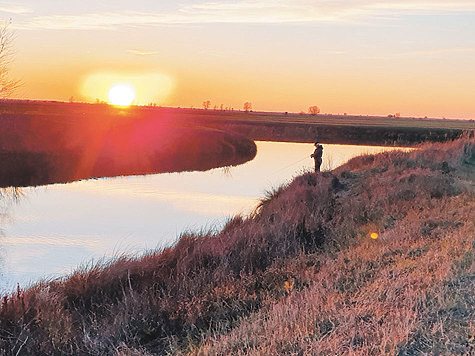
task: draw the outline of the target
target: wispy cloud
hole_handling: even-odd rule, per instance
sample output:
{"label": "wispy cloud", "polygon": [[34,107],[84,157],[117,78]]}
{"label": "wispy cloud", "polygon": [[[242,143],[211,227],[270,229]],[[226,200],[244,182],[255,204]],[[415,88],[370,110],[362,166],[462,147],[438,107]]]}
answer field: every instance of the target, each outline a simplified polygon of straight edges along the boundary
{"label": "wispy cloud", "polygon": [[151,26],[173,24],[239,23],[259,23],[263,24],[286,23],[352,22],[367,18],[408,13],[443,13],[457,11],[475,11],[475,2],[463,0],[410,0],[388,1],[362,0],[331,1],[323,0],[284,0],[280,1],[270,0],[238,0],[233,2],[205,2],[183,5],[178,10],[160,13],[150,13],[127,11],[120,12],[94,13],[79,15],[60,15],[36,16],[18,25],[18,27],[33,29],[112,29],[122,26]]}
{"label": "wispy cloud", "polygon": [[156,55],[160,52],[156,51],[139,50],[137,49],[131,49],[126,51],[128,52],[128,53],[139,56],[151,56]]}
{"label": "wispy cloud", "polygon": [[456,47],[454,48],[443,48],[429,49],[409,51],[392,53],[384,55],[365,56],[361,58],[373,60],[382,60],[392,58],[422,57],[426,56],[430,56],[434,58],[438,58],[446,54],[452,54],[456,53],[463,54],[468,54],[472,55],[475,51],[475,47]]}
{"label": "wispy cloud", "polygon": [[0,3],[0,13],[17,14],[26,14],[34,12],[29,8],[19,5],[17,5],[9,3]]}
{"label": "wispy cloud", "polygon": [[349,53],[347,51],[337,50],[322,50],[322,52],[326,54],[335,56],[338,55],[345,55]]}
{"label": "wispy cloud", "polygon": [[456,48],[443,48],[435,49],[421,50],[405,52],[400,53],[399,56],[414,56],[435,55],[443,54],[460,53],[475,53],[475,47],[458,47]]}

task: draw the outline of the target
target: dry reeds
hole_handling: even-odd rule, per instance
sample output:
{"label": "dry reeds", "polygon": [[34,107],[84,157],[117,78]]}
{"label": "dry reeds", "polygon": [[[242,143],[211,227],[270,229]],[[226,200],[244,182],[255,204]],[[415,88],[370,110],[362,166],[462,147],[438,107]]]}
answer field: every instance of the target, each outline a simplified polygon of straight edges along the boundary
{"label": "dry reeds", "polygon": [[[446,346],[468,353],[473,344],[473,309],[468,302],[471,296],[466,290],[473,287],[474,211],[474,183],[475,143],[473,139],[465,138],[451,143],[430,145],[408,153],[394,152],[356,158],[332,172],[302,174],[287,186],[271,192],[252,216],[233,218],[222,231],[214,233],[184,234],[175,246],[140,257],[124,257],[77,272],[63,280],[42,283],[4,298],[0,312],[0,350],[6,354],[81,354],[140,355],[158,354],[218,355],[391,354],[410,354],[416,350],[430,353],[430,346],[444,352]],[[445,345],[436,341],[453,312],[450,306],[458,302],[465,316],[456,319],[456,331],[445,332]],[[448,317],[439,318],[436,310],[446,310]],[[378,239],[370,239],[371,232],[378,232]]]}

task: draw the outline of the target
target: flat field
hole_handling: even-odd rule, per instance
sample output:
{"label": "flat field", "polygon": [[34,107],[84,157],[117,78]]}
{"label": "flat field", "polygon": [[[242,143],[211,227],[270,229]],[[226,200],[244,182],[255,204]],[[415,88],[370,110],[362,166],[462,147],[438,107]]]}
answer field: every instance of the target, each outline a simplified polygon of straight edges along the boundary
{"label": "flat field", "polygon": [[159,107],[137,107],[123,108],[100,104],[24,101],[5,101],[0,103],[0,114],[3,119],[36,118],[47,124],[52,123],[63,125],[81,124],[86,121],[95,122],[98,126],[102,121],[113,120],[128,121],[152,120],[156,123],[184,127],[206,127],[240,134],[254,140],[301,142],[310,142],[317,140],[327,143],[358,144],[363,145],[410,145],[428,141],[435,142],[458,138],[464,130],[475,130],[475,120],[458,120],[423,118],[341,115],[316,115],[289,113],[229,111]]}

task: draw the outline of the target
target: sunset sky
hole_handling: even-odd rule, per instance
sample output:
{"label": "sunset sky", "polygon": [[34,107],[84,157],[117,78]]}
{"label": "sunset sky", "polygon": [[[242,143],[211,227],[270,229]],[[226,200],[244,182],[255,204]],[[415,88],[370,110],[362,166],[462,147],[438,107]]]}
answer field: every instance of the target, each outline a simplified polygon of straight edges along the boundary
{"label": "sunset sky", "polygon": [[241,108],[245,101],[252,101],[254,110],[301,112],[316,104],[325,113],[343,113],[381,115],[399,112],[404,116],[425,116],[459,118],[475,118],[475,1],[449,0],[405,0],[383,1],[361,0],[254,0],[213,1],[199,0],[171,0],[113,1],[16,0],[9,2],[0,2],[0,17],[11,21],[11,29],[15,34],[14,49],[16,53],[10,74],[23,82],[15,97],[37,99],[68,100],[71,96],[80,101],[107,100],[107,92],[114,83],[128,83],[135,88],[138,105],[153,102],[166,106],[199,107],[204,100],[210,100],[212,105]]}

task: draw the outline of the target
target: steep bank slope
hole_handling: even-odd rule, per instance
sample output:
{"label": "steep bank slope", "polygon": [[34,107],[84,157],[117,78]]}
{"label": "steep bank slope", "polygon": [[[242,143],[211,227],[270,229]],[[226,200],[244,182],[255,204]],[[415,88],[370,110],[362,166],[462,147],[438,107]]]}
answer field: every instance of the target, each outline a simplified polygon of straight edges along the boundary
{"label": "steep bank slope", "polygon": [[[429,145],[409,153],[395,152],[356,158],[333,172],[304,174],[264,199],[255,214],[247,218],[235,217],[221,233],[184,234],[176,246],[139,258],[125,257],[77,272],[63,280],[41,283],[4,299],[0,313],[0,350],[7,354],[159,354],[283,354],[414,354],[432,351],[469,353],[473,345],[473,304],[474,272],[475,140],[467,138],[450,143]],[[379,233],[379,239],[372,240],[369,233]]]}
{"label": "steep bank slope", "polygon": [[[334,172],[332,187],[340,191],[327,203],[315,203],[314,208],[317,216],[328,216],[323,222],[317,217],[317,231],[326,231],[332,236],[331,245],[336,244],[335,250],[325,243],[321,253],[299,256],[298,260],[284,263],[280,270],[291,274],[289,279],[295,287],[277,302],[269,302],[265,308],[245,319],[229,333],[207,336],[198,349],[204,354],[299,355],[337,355],[341,354],[362,355],[419,355],[436,354],[473,355],[475,351],[475,305],[475,158],[475,146],[473,141],[459,142],[450,144],[426,146],[423,150],[406,154],[396,152],[382,155],[356,158]],[[274,201],[271,210],[279,209],[287,195],[290,202],[290,192],[308,191],[308,185],[301,176]],[[374,231],[380,235],[377,241],[369,238]],[[282,290],[289,287],[284,280]]]}

